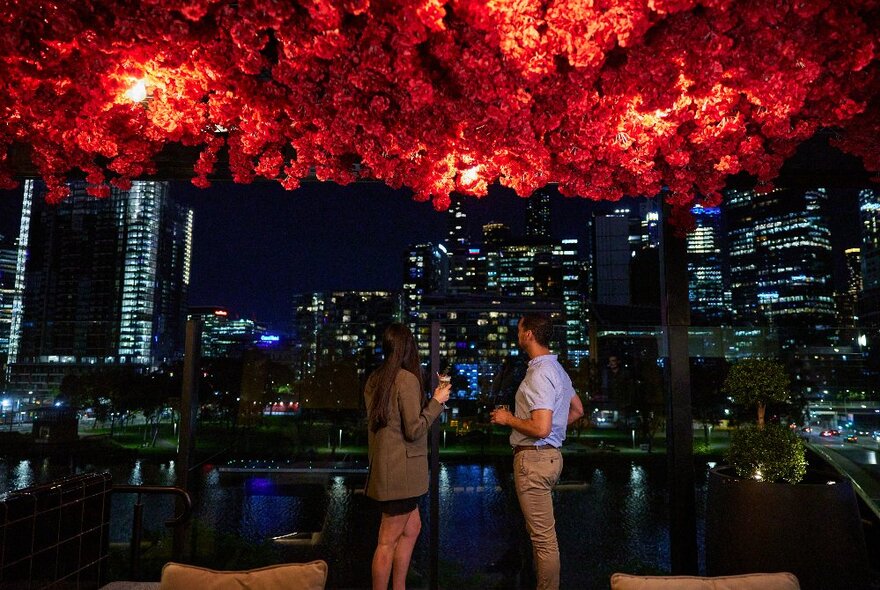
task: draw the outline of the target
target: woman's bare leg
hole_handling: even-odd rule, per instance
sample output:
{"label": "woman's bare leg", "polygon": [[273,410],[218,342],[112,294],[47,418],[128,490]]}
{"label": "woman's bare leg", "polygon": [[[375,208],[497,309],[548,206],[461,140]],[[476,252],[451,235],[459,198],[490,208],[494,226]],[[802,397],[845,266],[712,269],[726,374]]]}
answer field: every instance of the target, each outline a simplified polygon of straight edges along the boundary
{"label": "woman's bare leg", "polygon": [[378,534],[378,541],[372,563],[372,578],[373,590],[387,590],[393,564],[396,560],[396,550],[400,540],[404,533],[411,513],[391,516],[383,513]]}
{"label": "woman's bare leg", "polygon": [[402,535],[399,539],[394,553],[393,560],[392,585],[393,590],[405,590],[406,584],[406,579],[414,547],[419,535],[421,528],[421,523],[419,510],[418,507],[407,515],[408,516]]}

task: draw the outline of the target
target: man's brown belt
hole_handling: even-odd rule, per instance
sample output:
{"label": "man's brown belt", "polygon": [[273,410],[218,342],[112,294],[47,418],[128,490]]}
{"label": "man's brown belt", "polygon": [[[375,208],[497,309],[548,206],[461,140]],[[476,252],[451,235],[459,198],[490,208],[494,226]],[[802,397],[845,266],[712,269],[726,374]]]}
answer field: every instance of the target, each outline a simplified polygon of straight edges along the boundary
{"label": "man's brown belt", "polygon": [[513,447],[513,451],[514,455],[515,455],[522,451],[531,450],[557,449],[548,443],[544,445],[518,445]]}

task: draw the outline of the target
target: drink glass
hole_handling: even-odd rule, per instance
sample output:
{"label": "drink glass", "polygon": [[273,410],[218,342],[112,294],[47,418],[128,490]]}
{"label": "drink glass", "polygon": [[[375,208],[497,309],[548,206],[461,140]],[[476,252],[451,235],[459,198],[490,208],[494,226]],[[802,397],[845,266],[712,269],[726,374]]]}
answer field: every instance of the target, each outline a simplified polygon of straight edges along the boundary
{"label": "drink glass", "polygon": [[496,410],[502,409],[507,411],[509,412],[511,407],[507,404],[496,404],[495,407]]}

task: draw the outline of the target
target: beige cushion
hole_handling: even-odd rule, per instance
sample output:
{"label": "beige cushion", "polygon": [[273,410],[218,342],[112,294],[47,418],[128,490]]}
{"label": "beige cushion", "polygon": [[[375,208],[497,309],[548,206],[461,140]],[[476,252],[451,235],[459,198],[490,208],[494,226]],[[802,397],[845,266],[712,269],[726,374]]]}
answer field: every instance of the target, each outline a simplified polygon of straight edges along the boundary
{"label": "beige cushion", "polygon": [[801,590],[797,579],[792,573],[783,572],[779,573],[760,573],[734,576],[712,577],[672,576],[639,576],[616,573],[611,576],[611,590],[618,590],[794,590]]}
{"label": "beige cushion", "polygon": [[324,590],[327,576],[327,563],[319,560],[300,564],[296,563],[282,564],[252,570],[234,571],[218,571],[200,567],[170,562],[163,567],[159,590]]}

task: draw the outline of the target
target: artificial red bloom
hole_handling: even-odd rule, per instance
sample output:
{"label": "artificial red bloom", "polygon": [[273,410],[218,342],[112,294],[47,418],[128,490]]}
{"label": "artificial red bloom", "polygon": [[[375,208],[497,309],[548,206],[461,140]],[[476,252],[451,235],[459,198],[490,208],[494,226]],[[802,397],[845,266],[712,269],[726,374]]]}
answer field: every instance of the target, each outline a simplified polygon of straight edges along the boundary
{"label": "artificial red bloom", "polygon": [[564,194],[600,199],[665,191],[677,224],[687,227],[686,212],[693,202],[714,203],[728,175],[748,171],[767,187],[796,146],[822,128],[835,129],[835,145],[862,158],[868,169],[880,173],[880,47],[875,32],[880,24],[880,3],[861,0],[743,0],[583,0],[487,2],[480,0],[299,0],[292,2],[193,0],[91,0],[73,3],[39,3],[11,0],[0,15],[0,49],[5,87],[0,100],[0,186],[9,186],[15,172],[8,156],[16,145],[30,145],[33,163],[47,182],[49,200],[65,198],[64,177],[75,168],[86,172],[94,193],[107,180],[119,188],[156,169],[155,158],[169,142],[201,147],[192,182],[207,187],[221,148],[226,146],[233,180],[248,183],[258,176],[275,179],[292,191],[309,172],[344,184],[365,175],[414,190],[414,197],[445,209],[452,191],[481,196],[494,181],[525,195],[555,180]]}

